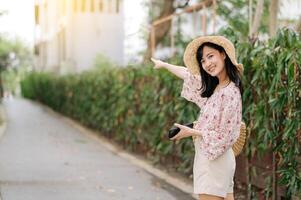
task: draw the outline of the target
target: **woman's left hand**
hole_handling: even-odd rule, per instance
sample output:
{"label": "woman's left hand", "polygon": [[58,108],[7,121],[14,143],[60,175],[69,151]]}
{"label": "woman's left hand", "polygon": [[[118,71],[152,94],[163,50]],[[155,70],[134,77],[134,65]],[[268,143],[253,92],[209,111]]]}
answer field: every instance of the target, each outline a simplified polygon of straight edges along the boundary
{"label": "woman's left hand", "polygon": [[174,125],[179,128],[180,128],[180,130],[178,134],[171,138],[171,140],[179,140],[187,137],[199,135],[195,133],[195,130],[189,127],[179,124],[175,123]]}

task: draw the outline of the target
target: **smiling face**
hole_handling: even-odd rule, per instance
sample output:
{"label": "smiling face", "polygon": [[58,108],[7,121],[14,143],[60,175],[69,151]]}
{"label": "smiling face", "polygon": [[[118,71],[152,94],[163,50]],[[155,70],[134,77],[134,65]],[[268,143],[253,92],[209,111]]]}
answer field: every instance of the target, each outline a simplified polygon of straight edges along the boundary
{"label": "smiling face", "polygon": [[213,48],[206,46],[203,47],[202,56],[203,54],[201,61],[202,68],[210,75],[214,77],[214,76],[218,76],[221,74],[226,72],[225,65],[225,60],[226,56],[225,53],[219,51]]}

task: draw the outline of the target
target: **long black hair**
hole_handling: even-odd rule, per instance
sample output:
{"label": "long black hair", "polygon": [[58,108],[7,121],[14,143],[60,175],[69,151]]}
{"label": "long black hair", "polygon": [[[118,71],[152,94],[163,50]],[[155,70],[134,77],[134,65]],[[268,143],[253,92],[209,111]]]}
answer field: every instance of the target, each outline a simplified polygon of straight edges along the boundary
{"label": "long black hair", "polygon": [[213,43],[207,42],[205,43],[204,43],[198,48],[197,53],[196,55],[200,70],[200,73],[202,81],[202,86],[201,90],[202,90],[201,96],[204,97],[210,97],[213,93],[214,90],[217,86],[219,82],[218,78],[210,75],[203,69],[201,61],[203,56],[203,50],[204,46],[206,46],[217,50],[221,53],[224,53],[226,56],[225,60],[225,64],[226,72],[230,80],[235,83],[235,84],[239,89],[242,96],[243,92],[243,88],[242,84],[241,77],[237,68],[231,61],[227,54],[226,53],[223,47],[220,46]]}

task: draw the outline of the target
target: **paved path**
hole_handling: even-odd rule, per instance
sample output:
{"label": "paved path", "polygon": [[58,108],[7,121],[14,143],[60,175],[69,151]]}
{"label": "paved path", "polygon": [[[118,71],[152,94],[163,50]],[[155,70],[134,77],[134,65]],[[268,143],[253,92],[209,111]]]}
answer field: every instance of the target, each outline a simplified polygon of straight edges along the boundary
{"label": "paved path", "polygon": [[0,140],[0,193],[2,200],[116,200],[139,200],[193,200],[191,196],[180,191],[155,177],[144,170],[134,165],[127,160],[118,156],[104,147],[99,141],[84,134],[66,122],[62,117],[49,113],[46,108],[36,103],[22,99],[8,99],[3,102],[6,111],[7,121],[7,127],[6,131]]}

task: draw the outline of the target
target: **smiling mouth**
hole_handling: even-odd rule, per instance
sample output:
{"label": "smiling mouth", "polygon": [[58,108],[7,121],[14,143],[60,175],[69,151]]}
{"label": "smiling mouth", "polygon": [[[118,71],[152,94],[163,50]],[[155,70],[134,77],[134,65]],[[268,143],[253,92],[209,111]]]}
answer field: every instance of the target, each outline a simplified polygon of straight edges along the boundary
{"label": "smiling mouth", "polygon": [[213,72],[215,67],[211,67],[209,70],[209,72]]}

